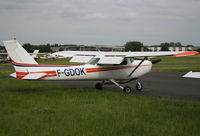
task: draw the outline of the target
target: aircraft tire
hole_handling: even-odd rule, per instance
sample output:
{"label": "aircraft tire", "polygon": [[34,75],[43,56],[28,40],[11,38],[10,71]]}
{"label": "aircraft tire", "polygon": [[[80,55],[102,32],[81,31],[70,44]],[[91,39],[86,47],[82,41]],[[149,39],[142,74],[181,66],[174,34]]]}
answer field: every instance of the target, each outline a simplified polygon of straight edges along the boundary
{"label": "aircraft tire", "polygon": [[103,86],[102,83],[96,83],[95,87],[97,88],[95,89],[102,90]]}
{"label": "aircraft tire", "polygon": [[125,86],[123,90],[125,94],[126,92],[128,94],[132,92],[132,90],[129,86]]}
{"label": "aircraft tire", "polygon": [[136,85],[136,90],[138,91],[142,91],[143,87],[143,85],[139,82],[137,82]]}

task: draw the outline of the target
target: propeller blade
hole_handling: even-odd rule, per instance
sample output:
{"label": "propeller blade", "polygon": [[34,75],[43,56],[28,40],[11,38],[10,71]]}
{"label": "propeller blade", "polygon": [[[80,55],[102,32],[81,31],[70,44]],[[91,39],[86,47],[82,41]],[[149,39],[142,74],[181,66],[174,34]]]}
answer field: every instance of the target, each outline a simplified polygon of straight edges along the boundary
{"label": "propeller blade", "polygon": [[152,64],[155,64],[161,61],[162,61],[162,59],[158,59],[153,61],[152,60]]}

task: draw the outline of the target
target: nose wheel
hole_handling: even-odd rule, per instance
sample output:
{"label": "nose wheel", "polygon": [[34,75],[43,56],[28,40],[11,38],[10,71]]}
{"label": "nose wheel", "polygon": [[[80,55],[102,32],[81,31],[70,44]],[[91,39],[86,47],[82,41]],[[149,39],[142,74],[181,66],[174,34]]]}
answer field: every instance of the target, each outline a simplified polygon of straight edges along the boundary
{"label": "nose wheel", "polygon": [[138,91],[142,91],[143,87],[143,85],[139,82],[137,80],[136,87],[137,92]]}

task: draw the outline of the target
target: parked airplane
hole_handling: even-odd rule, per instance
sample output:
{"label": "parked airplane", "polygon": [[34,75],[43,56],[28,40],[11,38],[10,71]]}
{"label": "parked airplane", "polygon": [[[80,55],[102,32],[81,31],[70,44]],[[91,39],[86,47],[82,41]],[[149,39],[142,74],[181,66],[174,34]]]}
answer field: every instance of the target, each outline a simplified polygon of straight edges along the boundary
{"label": "parked airplane", "polygon": [[[199,52],[142,52],[134,53],[136,52],[107,53],[105,54],[101,52],[90,60],[87,64],[83,65],[74,66],[70,65],[54,65],[38,64],[24,49],[18,42],[17,40],[10,40],[3,42],[9,55],[16,72],[11,75],[17,78],[24,80],[97,80],[97,81],[101,80],[102,82],[97,83],[96,86],[97,89],[102,89],[103,85],[110,84],[114,84],[120,88],[126,93],[131,93],[132,89],[128,86],[123,87],[121,84],[129,82],[135,80],[136,82],[136,90],[141,91],[143,88],[142,84],[138,80],[138,78],[144,75],[150,71],[152,66],[152,62],[146,59],[147,57],[172,55],[179,56],[184,56],[195,55]],[[133,56],[134,57],[143,57],[143,60],[134,60]]]}

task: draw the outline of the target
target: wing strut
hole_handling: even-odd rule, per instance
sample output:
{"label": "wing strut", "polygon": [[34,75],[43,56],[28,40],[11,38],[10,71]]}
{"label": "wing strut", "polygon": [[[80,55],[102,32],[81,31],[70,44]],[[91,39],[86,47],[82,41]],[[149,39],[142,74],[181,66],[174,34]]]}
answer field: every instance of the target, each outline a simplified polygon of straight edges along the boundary
{"label": "wing strut", "polygon": [[133,74],[144,61],[145,59],[146,61],[147,57],[143,57],[145,58],[134,68],[136,69],[132,69],[134,70],[129,74],[129,77]]}

